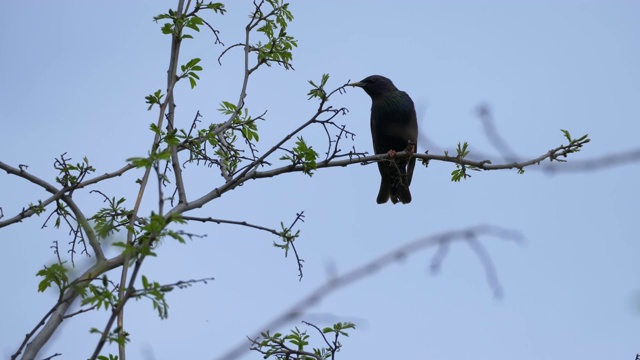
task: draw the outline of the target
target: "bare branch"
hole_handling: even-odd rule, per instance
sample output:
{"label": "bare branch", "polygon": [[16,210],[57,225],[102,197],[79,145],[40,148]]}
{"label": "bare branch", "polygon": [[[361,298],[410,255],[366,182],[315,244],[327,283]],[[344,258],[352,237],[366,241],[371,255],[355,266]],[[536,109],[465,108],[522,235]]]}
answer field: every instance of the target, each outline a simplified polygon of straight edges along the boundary
{"label": "bare branch", "polygon": [[[567,145],[561,145],[533,159],[521,162],[515,162],[499,164],[492,164],[490,160],[474,161],[475,160],[461,159],[457,156],[426,154],[412,154],[417,158],[426,161],[434,160],[469,166],[481,170],[487,170],[520,169],[534,165],[546,160],[555,161],[565,161],[561,159],[571,153],[574,148]],[[342,167],[359,163],[364,165],[383,160],[389,160],[389,154],[379,154],[350,159],[331,161],[322,161],[317,163],[317,168],[336,167]],[[259,178],[272,177],[283,173],[304,171],[302,165],[290,165],[264,171],[254,171],[247,176],[253,179]],[[397,152],[394,157],[399,158],[411,155],[407,152]],[[345,155],[358,155],[349,153]],[[584,145],[588,140],[579,145]]]}
{"label": "bare branch", "polygon": [[62,356],[62,354],[60,353],[56,353],[48,357],[42,359],[45,360],[49,360],[54,358],[58,356]]}
{"label": "bare branch", "polygon": [[314,324],[305,321],[301,321],[306,325],[315,328],[322,337],[327,346],[330,350],[334,350],[335,349],[328,340],[323,332],[319,327]]}
{"label": "bare branch", "polygon": [[214,35],[216,39],[214,43],[215,45],[219,44],[223,46],[224,46],[224,43],[221,41],[219,36],[220,32],[220,31],[214,29],[206,20],[202,19],[203,23],[211,30]]}
{"label": "bare branch", "polygon": [[[62,298],[49,314],[48,319],[44,325],[38,324],[38,327],[43,326],[42,330],[36,334],[32,341],[26,345],[25,352],[22,358],[29,359],[34,359],[39,351],[47,342],[62,322],[69,307],[78,295],[75,285],[87,283],[94,279],[97,275],[116,268],[122,265],[125,258],[126,257],[122,254],[110,259],[97,262],[88,269],[73,282],[67,289],[62,296]],[[19,349],[14,358],[18,356],[21,350]]]}
{"label": "bare branch", "polygon": [[562,166],[556,166],[559,164],[546,164],[540,169],[550,174],[569,172],[587,172],[604,170],[613,167],[640,162],[640,148],[633,149],[609,154],[584,160],[575,160]]}
{"label": "bare branch", "polygon": [[[341,275],[334,276],[296,303],[286,311],[266,324],[260,329],[276,329],[287,323],[300,317],[305,311],[333,293],[347,286],[371,276],[397,262],[430,247],[442,246],[440,244],[448,244],[454,241],[467,241],[471,238],[482,236],[490,236],[500,239],[520,242],[523,236],[515,231],[491,225],[479,225],[462,229],[449,231],[419,239],[402,246]],[[238,359],[246,350],[246,343],[242,342],[217,359],[224,360]],[[249,339],[257,339],[264,330],[259,330]],[[484,267],[485,262],[481,261]]]}
{"label": "bare branch", "polygon": [[245,44],[241,43],[237,43],[232,45],[231,45],[224,50],[223,50],[221,54],[219,55],[218,60],[219,65],[222,65],[221,60],[221,59],[227,52],[236,47],[243,46],[248,46]]}
{"label": "bare branch", "polygon": [[[207,281],[212,281],[216,279],[212,277],[207,278],[197,279],[185,280],[181,280],[173,283],[160,285],[161,288],[166,289],[172,288],[176,287],[180,289],[184,289],[193,285],[197,283],[202,283],[207,284]],[[147,294],[149,290],[144,289],[142,290],[135,290],[132,294],[132,296],[141,296]]]}
{"label": "bare branch", "polygon": [[492,290],[495,297],[499,298],[503,295],[502,287],[498,279],[497,272],[494,264],[489,254],[482,243],[478,240],[474,233],[466,239],[466,241],[475,253],[479,260],[486,274],[488,284]]}
{"label": "bare branch", "polygon": [[188,221],[211,222],[221,224],[228,224],[244,226],[264,231],[268,232],[275,235],[279,236],[281,234],[277,230],[257,225],[252,224],[245,221],[239,221],[219,219],[214,218],[210,217],[202,217],[184,216],[181,218]]}
{"label": "bare branch", "polygon": [[[86,218],[82,212],[72,199],[71,197],[44,180],[27,172],[26,170],[14,168],[4,163],[0,162],[0,167],[9,173],[25,179],[41,187],[54,195],[51,199],[56,197],[64,202],[74,213],[79,224],[88,236],[90,245],[94,252],[97,261],[104,261],[104,254],[92,228],[87,221]],[[36,212],[33,209],[24,211],[15,217],[0,223],[0,228],[21,220],[21,219],[26,218],[29,211]],[[79,187],[79,183],[78,186],[69,186],[65,188],[68,192]]]}
{"label": "bare branch", "polygon": [[185,216],[182,217],[183,220],[191,221],[210,222],[221,224],[227,224],[243,226],[267,232],[277,236],[279,238],[284,241],[284,244],[279,244],[274,241],[274,246],[285,249],[285,257],[290,246],[293,249],[297,265],[298,266],[299,278],[301,280],[303,276],[302,268],[304,260],[298,254],[294,241],[298,237],[298,233],[294,234],[291,233],[292,229],[294,228],[298,221],[304,222],[304,210],[296,215],[296,217],[290,226],[282,229],[281,231],[249,223],[245,221],[240,221],[217,219],[210,217],[205,218],[201,217]]}
{"label": "bare branch", "polygon": [[519,158],[512,149],[504,138],[500,134],[496,127],[490,107],[486,104],[482,104],[477,107],[476,114],[481,121],[485,134],[491,143],[501,155],[504,160],[508,162],[515,161]]}
{"label": "bare branch", "polygon": [[16,352],[12,355],[11,359],[14,360],[18,357],[29,340],[35,333],[40,327],[44,326],[46,321],[52,313],[56,310],[60,303],[58,302],[50,309],[29,333],[25,335],[25,338],[21,344]]}
{"label": "bare branch", "polygon": [[[111,173],[107,173],[85,181],[73,186],[68,186],[56,191],[49,191],[47,186],[51,186],[43,180],[33,175],[26,173],[22,166],[18,169],[12,167],[0,161],[0,168],[8,173],[22,177],[37,185],[41,186],[46,190],[53,193],[54,195],[41,202],[39,202],[38,207],[43,208],[55,201],[60,199],[63,195],[74,189],[80,189],[114,177],[118,177],[130,170],[135,168],[133,164],[128,164],[120,169]],[[7,220],[0,222],[0,228],[19,222],[37,213],[32,206],[23,210],[17,215]],[[32,178],[36,181],[33,181],[23,176],[23,174]]]}

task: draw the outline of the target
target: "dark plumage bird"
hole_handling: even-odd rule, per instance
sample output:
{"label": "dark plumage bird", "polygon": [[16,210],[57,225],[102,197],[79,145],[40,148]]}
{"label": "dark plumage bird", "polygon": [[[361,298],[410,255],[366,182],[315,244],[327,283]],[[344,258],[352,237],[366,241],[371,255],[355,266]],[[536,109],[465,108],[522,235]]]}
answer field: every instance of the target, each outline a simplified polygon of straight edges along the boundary
{"label": "dark plumage bird", "polygon": [[[413,101],[406,92],[398,90],[390,79],[379,75],[372,75],[360,81],[348,85],[360,87],[372,98],[371,119],[371,130],[375,155],[389,153],[392,159],[395,153],[407,150],[415,152],[417,145],[418,130],[416,113]],[[378,204],[386,203],[390,198],[394,204],[399,201],[405,204],[411,202],[411,195],[409,189],[416,161],[415,157],[408,158],[387,160],[378,162],[378,166],[381,177],[381,184],[377,199]]]}

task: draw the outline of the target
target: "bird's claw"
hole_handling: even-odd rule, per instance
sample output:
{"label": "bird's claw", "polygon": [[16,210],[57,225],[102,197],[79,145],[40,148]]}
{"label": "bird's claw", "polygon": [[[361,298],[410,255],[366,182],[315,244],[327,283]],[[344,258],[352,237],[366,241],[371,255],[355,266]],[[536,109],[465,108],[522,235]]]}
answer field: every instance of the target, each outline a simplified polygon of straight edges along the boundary
{"label": "bird's claw", "polygon": [[388,151],[389,160],[390,159],[394,159],[396,154],[396,151],[392,149]]}
{"label": "bird's claw", "polygon": [[408,143],[406,150],[410,153],[409,154],[410,157],[414,155],[412,154],[415,154],[416,150],[416,143],[412,141],[409,140]]}

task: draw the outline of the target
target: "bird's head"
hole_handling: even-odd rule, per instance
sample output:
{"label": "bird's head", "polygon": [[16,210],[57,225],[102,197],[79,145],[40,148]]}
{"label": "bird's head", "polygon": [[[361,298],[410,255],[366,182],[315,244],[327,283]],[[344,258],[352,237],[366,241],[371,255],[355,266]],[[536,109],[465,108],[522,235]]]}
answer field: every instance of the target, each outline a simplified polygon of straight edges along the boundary
{"label": "bird's head", "polygon": [[360,81],[348,84],[348,85],[356,87],[361,87],[369,96],[373,97],[386,94],[386,93],[397,90],[397,89],[390,79],[383,76],[377,75],[371,75]]}

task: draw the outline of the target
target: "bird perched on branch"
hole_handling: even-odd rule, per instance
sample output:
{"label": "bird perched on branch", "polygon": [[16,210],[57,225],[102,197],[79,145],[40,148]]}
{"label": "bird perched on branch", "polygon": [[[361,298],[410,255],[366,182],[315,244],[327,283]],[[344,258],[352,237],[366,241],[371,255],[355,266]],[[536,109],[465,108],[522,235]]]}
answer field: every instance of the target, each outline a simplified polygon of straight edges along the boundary
{"label": "bird perched on branch", "polygon": [[377,162],[381,178],[381,184],[377,199],[378,204],[386,203],[390,198],[393,204],[399,202],[405,204],[410,203],[412,199],[409,189],[415,165],[416,158],[412,156],[400,158],[395,158],[395,153],[407,150],[412,154],[416,152],[418,132],[417,119],[413,101],[406,92],[398,90],[389,78],[378,75],[372,75],[358,82],[350,83],[349,85],[362,88],[372,99],[371,116],[371,131],[375,155],[389,153],[390,159]]}

